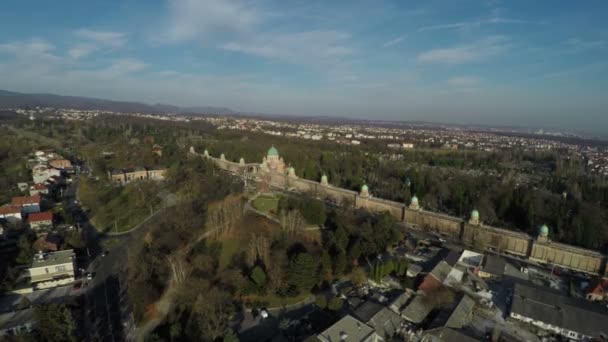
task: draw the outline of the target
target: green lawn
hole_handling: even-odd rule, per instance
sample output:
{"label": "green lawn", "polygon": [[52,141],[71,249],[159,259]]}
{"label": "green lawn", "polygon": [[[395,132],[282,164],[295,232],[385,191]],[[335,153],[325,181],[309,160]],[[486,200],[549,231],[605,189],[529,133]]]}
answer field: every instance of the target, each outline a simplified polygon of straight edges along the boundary
{"label": "green lawn", "polygon": [[276,212],[278,207],[279,199],[278,197],[270,196],[262,195],[264,196],[259,196],[254,200],[252,204],[254,208],[258,210],[266,213],[270,211],[272,211]]}
{"label": "green lawn", "polygon": [[239,249],[241,243],[238,239],[234,238],[225,238],[221,240],[222,244],[222,248],[221,253],[219,259],[219,269],[221,270],[226,268],[231,262],[233,257]]}

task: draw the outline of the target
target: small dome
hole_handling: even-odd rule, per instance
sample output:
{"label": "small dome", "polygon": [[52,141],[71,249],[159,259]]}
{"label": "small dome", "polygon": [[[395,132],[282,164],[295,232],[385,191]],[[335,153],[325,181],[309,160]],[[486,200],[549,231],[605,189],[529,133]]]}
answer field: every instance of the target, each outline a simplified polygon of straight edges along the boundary
{"label": "small dome", "polygon": [[479,217],[479,211],[475,209],[475,211],[474,209],[471,213],[471,218],[476,219],[480,218]]}
{"label": "small dome", "polygon": [[240,164],[245,164],[245,162],[244,158],[241,157],[239,161]]}
{"label": "small dome", "polygon": [[220,156],[220,159],[225,159],[225,156],[223,152]]}
{"label": "small dome", "polygon": [[547,237],[549,233],[549,229],[547,225],[545,224],[544,224],[540,227],[539,231],[539,235]]}
{"label": "small dome", "polygon": [[273,156],[279,156],[279,154],[278,150],[273,146],[268,150],[267,155],[268,157]]}
{"label": "small dome", "polygon": [[368,187],[365,183],[363,186],[362,184],[361,191],[362,192],[368,192]]}
{"label": "small dome", "polygon": [[324,174],[323,174],[321,178],[321,182],[327,182],[328,180],[327,176]]}
{"label": "small dome", "polygon": [[207,149],[205,149],[204,152],[205,156],[206,155],[209,153]]}
{"label": "small dome", "polygon": [[416,195],[414,195],[411,199],[411,204],[418,204],[418,199]]}
{"label": "small dome", "polygon": [[295,173],[295,169],[292,167],[291,166],[288,170],[289,173]]}

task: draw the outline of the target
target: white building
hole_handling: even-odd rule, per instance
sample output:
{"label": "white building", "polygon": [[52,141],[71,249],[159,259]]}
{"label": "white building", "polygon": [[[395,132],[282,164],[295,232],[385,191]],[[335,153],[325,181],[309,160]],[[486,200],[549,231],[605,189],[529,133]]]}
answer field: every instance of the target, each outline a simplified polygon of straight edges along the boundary
{"label": "white building", "polygon": [[72,283],[75,278],[75,255],[73,250],[66,250],[50,253],[39,253],[35,255],[31,265],[28,270],[32,285],[35,290],[55,287]]}
{"label": "white building", "polygon": [[12,222],[20,222],[22,219],[21,206],[7,205],[0,207],[0,218],[6,219],[7,221]]}
{"label": "white building", "polygon": [[33,182],[36,184],[40,183],[44,183],[46,181],[50,178],[54,176],[60,177],[61,175],[61,171],[51,167],[49,167],[45,165],[36,165],[32,170],[32,174]]}
{"label": "white building", "polygon": [[608,310],[604,306],[565,296],[545,288],[517,283],[514,289],[510,317],[517,320],[533,325],[543,330],[559,334],[571,340],[581,340],[585,341],[599,339],[603,336],[608,336]]}

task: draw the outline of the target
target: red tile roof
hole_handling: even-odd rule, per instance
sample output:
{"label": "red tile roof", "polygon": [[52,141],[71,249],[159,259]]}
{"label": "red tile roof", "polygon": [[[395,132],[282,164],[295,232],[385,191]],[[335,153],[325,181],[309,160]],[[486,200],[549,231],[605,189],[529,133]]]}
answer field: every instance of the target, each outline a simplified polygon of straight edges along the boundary
{"label": "red tile roof", "polygon": [[40,204],[41,198],[39,194],[32,196],[13,197],[11,201],[11,205],[21,206],[29,204]]}
{"label": "red tile roof", "polygon": [[39,213],[31,213],[28,218],[28,223],[35,222],[52,221],[53,217],[53,216],[52,212],[41,212]]}
{"label": "red tile roof", "polygon": [[34,184],[32,188],[36,190],[43,190],[47,189],[47,186],[41,183]]}
{"label": "red tile roof", "polygon": [[19,206],[8,205],[4,206],[1,206],[0,209],[0,215],[12,214],[21,213],[21,207]]}

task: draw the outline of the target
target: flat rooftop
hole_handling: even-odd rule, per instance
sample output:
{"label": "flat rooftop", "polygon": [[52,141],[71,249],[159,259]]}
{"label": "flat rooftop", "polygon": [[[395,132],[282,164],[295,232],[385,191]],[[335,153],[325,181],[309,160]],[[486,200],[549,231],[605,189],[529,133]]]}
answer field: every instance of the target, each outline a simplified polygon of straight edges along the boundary
{"label": "flat rooftop", "polygon": [[48,253],[36,254],[34,257],[30,268],[34,268],[45,267],[73,262],[75,256],[74,252],[71,248],[70,250],[66,250]]}

